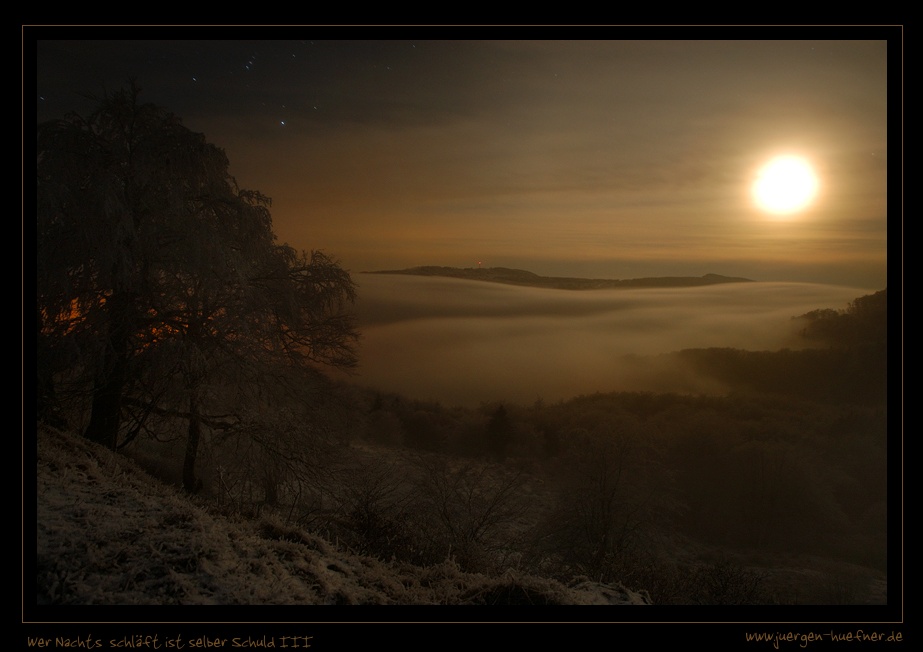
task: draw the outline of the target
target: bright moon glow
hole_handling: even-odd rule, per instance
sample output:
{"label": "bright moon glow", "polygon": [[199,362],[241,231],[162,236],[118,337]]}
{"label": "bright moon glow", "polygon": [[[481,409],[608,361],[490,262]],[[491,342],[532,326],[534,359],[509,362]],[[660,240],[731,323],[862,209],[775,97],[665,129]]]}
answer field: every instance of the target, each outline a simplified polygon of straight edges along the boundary
{"label": "bright moon glow", "polygon": [[794,213],[807,207],[816,195],[819,183],[813,169],[805,159],[795,156],[780,156],[771,160],[761,168],[753,185],[753,196],[758,206],[768,212],[781,215]]}

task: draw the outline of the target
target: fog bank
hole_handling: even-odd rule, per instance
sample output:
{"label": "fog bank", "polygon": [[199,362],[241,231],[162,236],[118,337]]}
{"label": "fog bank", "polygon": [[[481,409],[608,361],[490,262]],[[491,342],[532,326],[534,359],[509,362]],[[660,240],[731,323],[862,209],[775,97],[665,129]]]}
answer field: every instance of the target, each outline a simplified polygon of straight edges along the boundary
{"label": "fog bank", "polygon": [[655,356],[688,348],[729,347],[758,351],[800,347],[792,317],[820,308],[844,309],[850,301],[878,289],[799,283],[733,283],[696,288],[636,289],[577,291],[550,290],[453,279],[389,275],[357,275],[359,290],[360,367],[352,380],[357,384],[418,399],[468,406],[495,400],[530,403],[537,399],[558,400],[585,393],[619,391],[723,392],[727,389],[655,357],[639,360],[634,356]]}

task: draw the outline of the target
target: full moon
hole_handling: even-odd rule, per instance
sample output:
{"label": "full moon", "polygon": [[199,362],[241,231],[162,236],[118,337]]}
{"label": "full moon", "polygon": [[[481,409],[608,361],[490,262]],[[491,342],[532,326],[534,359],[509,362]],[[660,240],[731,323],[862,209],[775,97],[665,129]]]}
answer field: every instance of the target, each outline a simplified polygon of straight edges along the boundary
{"label": "full moon", "polygon": [[767,212],[778,215],[789,215],[805,209],[816,196],[819,184],[816,174],[806,159],[798,156],[785,155],[773,158],[760,169],[752,188],[754,199],[758,207]]}

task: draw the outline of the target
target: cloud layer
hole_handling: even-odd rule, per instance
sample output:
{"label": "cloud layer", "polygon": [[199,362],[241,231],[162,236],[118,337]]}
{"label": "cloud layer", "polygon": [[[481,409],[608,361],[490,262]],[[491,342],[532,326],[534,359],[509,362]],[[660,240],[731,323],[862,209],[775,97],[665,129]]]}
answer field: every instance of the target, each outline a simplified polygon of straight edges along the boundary
{"label": "cloud layer", "polygon": [[452,279],[360,274],[358,311],[362,336],[358,384],[426,400],[438,400],[450,405],[471,405],[494,400],[530,403],[536,399],[559,400],[586,393],[624,390],[714,392],[726,389],[692,375],[688,370],[666,367],[673,363],[656,356],[688,348],[729,347],[751,350],[774,350],[799,347],[793,317],[818,308],[842,309],[855,298],[875,291],[870,289],[800,283],[743,283],[694,288],[585,291],[548,290]]}

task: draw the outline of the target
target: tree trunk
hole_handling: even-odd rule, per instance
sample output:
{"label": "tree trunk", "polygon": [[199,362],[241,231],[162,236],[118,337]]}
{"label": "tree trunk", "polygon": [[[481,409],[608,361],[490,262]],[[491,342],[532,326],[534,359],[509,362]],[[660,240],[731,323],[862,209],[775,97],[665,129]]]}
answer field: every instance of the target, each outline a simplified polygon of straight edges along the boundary
{"label": "tree trunk", "polygon": [[274,507],[278,505],[278,486],[275,474],[271,469],[265,469],[263,477],[264,499],[264,504]]}
{"label": "tree trunk", "polygon": [[36,367],[37,375],[36,416],[37,420],[62,430],[69,428],[67,421],[63,416],[57,397],[54,378],[55,368],[52,338],[46,337],[43,331],[44,323],[42,311],[37,310],[37,354]]}
{"label": "tree trunk", "polygon": [[84,433],[85,437],[114,450],[117,444],[121,415],[121,400],[128,375],[130,335],[133,329],[133,296],[123,291],[112,295],[107,302],[110,326],[101,368],[94,381],[93,395],[90,421]]}
{"label": "tree trunk", "polygon": [[84,433],[85,437],[95,442],[114,450],[117,444],[117,440],[120,423],[121,397],[124,381],[121,374],[113,373],[104,378],[97,378],[94,384],[92,408],[90,421]]}
{"label": "tree trunk", "polygon": [[200,482],[195,478],[195,468],[201,428],[196,397],[193,395],[190,400],[189,419],[187,439],[183,469],[183,481],[184,489],[189,493],[197,493],[201,486]]}

